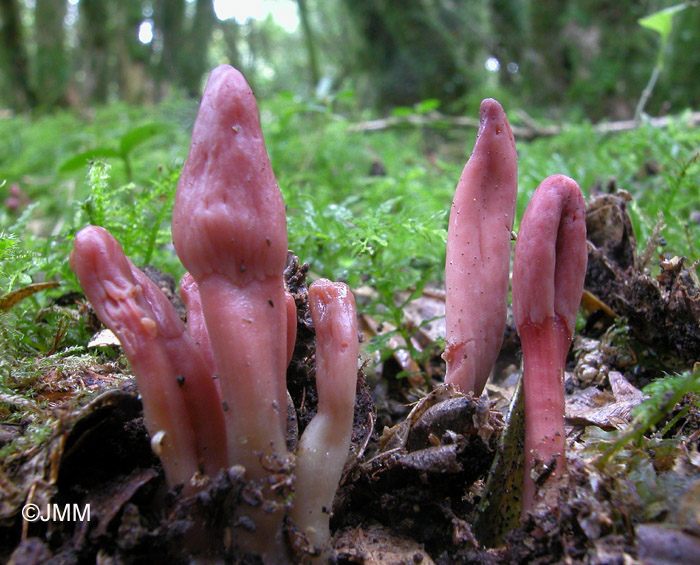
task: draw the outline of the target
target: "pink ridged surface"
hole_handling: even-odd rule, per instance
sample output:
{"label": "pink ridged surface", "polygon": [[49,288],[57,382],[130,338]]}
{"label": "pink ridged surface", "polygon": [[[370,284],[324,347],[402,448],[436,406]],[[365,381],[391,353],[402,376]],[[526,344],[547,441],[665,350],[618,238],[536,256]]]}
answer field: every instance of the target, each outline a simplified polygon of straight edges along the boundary
{"label": "pink ridged surface", "polygon": [[444,355],[447,364],[446,381],[456,385],[465,393],[473,391],[477,396],[481,393],[501,346],[505,329],[510,257],[510,243],[517,193],[517,157],[513,136],[503,109],[495,100],[487,99],[482,102],[480,110],[480,128],[474,148],[458,182],[450,212],[447,242],[445,275],[446,279],[446,349]]}

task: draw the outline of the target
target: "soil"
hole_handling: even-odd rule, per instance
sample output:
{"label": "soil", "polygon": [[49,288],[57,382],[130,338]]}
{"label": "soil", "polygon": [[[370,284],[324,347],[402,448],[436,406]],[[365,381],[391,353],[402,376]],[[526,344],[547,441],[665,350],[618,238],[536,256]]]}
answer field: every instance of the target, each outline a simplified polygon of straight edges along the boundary
{"label": "soil", "polygon": [[[639,256],[627,209],[629,195],[620,192],[593,197],[587,207],[589,250],[584,322],[575,337],[567,365],[567,473],[557,481],[548,480],[547,462],[542,462],[540,501],[532,515],[520,519],[523,419],[519,393],[519,343],[512,322],[486,394],[474,399],[440,383],[445,368],[437,354],[430,357],[422,380],[395,379],[403,367],[395,358],[366,366],[359,374],[352,449],[336,496],[331,525],[334,536],[331,563],[696,563],[700,548],[700,397],[692,391],[665,409],[662,418],[644,434],[615,445],[641,422],[634,409],[646,399],[640,388],[667,372],[697,371],[700,358],[700,292],[695,269],[676,257]],[[160,462],[151,450],[136,386],[121,361],[99,365],[55,367],[47,371],[38,394],[52,395],[50,438],[5,455],[0,474],[0,560],[12,563],[188,563],[193,559],[181,549],[189,531],[204,529],[211,543],[220,545],[220,562],[257,563],[257,556],[238,553],[230,532],[236,507],[260,495],[246,481],[243,467],[224,470],[193,497],[184,498],[178,490],[167,492]],[[313,326],[308,310],[307,267],[290,254],[285,279],[298,307],[298,339],[287,376],[291,405],[288,445],[292,447],[316,411]],[[41,506],[49,502],[91,509],[90,520],[29,522],[22,519],[21,510],[27,502]],[[0,442],[9,445],[25,432],[21,417],[19,423],[3,424]],[[86,322],[94,323],[80,298],[70,301]],[[174,297],[173,282],[149,272]]]}

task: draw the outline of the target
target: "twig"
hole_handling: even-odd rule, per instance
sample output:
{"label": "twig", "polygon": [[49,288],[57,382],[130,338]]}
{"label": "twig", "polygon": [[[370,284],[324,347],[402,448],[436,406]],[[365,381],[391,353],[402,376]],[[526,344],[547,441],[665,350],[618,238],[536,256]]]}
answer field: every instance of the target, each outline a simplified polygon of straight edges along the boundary
{"label": "twig", "polygon": [[[386,118],[365,121],[354,124],[349,127],[349,131],[353,133],[379,131],[395,127],[405,126],[422,127],[458,127],[479,128],[479,121],[475,119],[461,116],[449,116],[436,112],[424,115],[394,116]],[[692,127],[700,125],[700,112],[696,111],[686,116],[672,116],[654,117],[642,122],[630,120],[597,123],[592,128],[594,132],[601,133],[615,133],[633,130],[639,127],[643,123],[648,123],[653,127],[662,128],[667,127],[674,121],[682,121]],[[512,131],[516,138],[529,140],[539,137],[554,136],[570,128],[570,125],[537,125],[533,120],[529,120],[526,126],[512,126]]]}

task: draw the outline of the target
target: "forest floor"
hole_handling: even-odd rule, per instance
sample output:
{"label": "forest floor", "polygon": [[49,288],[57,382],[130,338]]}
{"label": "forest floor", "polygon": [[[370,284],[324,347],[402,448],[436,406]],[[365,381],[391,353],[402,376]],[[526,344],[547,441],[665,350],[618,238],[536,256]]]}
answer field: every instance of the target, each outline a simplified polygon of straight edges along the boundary
{"label": "forest floor", "polygon": [[[696,563],[700,548],[700,293],[695,267],[686,266],[682,258],[639,255],[627,211],[627,194],[601,194],[587,203],[589,258],[582,315],[568,359],[566,376],[567,474],[548,489],[532,515],[520,520],[523,415],[520,394],[519,340],[510,320],[501,354],[483,397],[464,396],[441,384],[445,369],[437,351],[433,351],[419,377],[394,378],[413,363],[398,353],[381,363],[366,362],[359,382],[352,450],[334,503],[332,562],[350,563]],[[177,491],[166,494],[162,467],[150,447],[136,386],[122,358],[98,364],[93,356],[80,356],[44,368],[41,377],[32,383],[34,398],[49,400],[41,412],[18,396],[0,399],[25,415],[0,427],[0,445],[25,445],[4,453],[0,473],[0,560],[15,563],[124,563],[189,562],[181,552],[183,534],[200,518],[222,535],[222,557],[232,562],[256,562],[254,556],[238,556],[229,544],[228,524],[221,524],[221,500],[234,504],[244,488],[242,476],[222,471],[196,500],[184,500]],[[313,335],[306,302],[305,267],[292,260],[285,275],[298,305],[298,341],[287,377],[300,431],[315,413],[313,378]],[[413,346],[430,352],[440,321],[428,324],[445,306],[439,290],[427,291],[409,306],[417,328]],[[90,509],[90,519],[39,521],[23,520],[22,508],[30,503],[42,508],[49,503]],[[101,329],[80,296],[66,296],[56,307],[71,309],[97,332]],[[18,441],[37,418],[50,423],[46,436]],[[371,320],[364,320],[366,335],[377,329]],[[543,461],[542,480],[551,471]],[[103,348],[117,348],[100,339]]]}

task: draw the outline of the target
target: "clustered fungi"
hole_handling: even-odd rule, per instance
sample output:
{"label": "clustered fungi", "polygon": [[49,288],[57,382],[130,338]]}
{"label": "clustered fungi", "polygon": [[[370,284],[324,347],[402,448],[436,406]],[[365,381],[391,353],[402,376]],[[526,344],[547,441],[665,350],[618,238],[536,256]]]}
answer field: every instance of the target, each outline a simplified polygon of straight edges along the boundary
{"label": "clustered fungi", "polygon": [[[187,271],[179,287],[187,309],[187,328],[160,290],[126,258],[118,242],[103,228],[90,226],[77,233],[70,263],[99,318],[117,335],[136,375],[153,448],[161,459],[169,487],[182,485],[185,494],[192,494],[222,469],[237,465],[245,468],[246,478],[258,486],[263,502],[246,510],[235,533],[238,549],[258,553],[264,562],[284,562],[290,559],[284,528],[293,528],[314,555],[322,555],[330,539],[329,514],[350,444],[357,373],[358,337],[354,297],[346,285],[321,279],[309,287],[309,304],[316,335],[316,382],[319,408],[292,454],[286,446],[287,418],[286,369],[295,346],[296,306],[283,281],[287,244],[285,209],[263,141],[255,99],[243,77],[233,67],[220,66],[210,74],[194,129],[190,151],[178,185],[172,228],[176,251]],[[581,296],[586,265],[585,219],[582,196],[575,182],[561,175],[547,178],[537,190],[522,220],[513,269],[513,299],[516,324],[523,344],[526,415],[526,464],[523,515],[535,506],[535,486],[531,476],[537,462],[555,462],[555,477],[565,472],[565,439],[563,421],[563,369]],[[446,268],[446,380],[466,394],[480,395],[500,349],[506,318],[511,235],[517,190],[517,157],[512,132],[500,104],[486,99],[480,109],[481,124],[475,147],[457,186],[449,221]],[[293,476],[294,494],[290,502],[279,487]]]}

